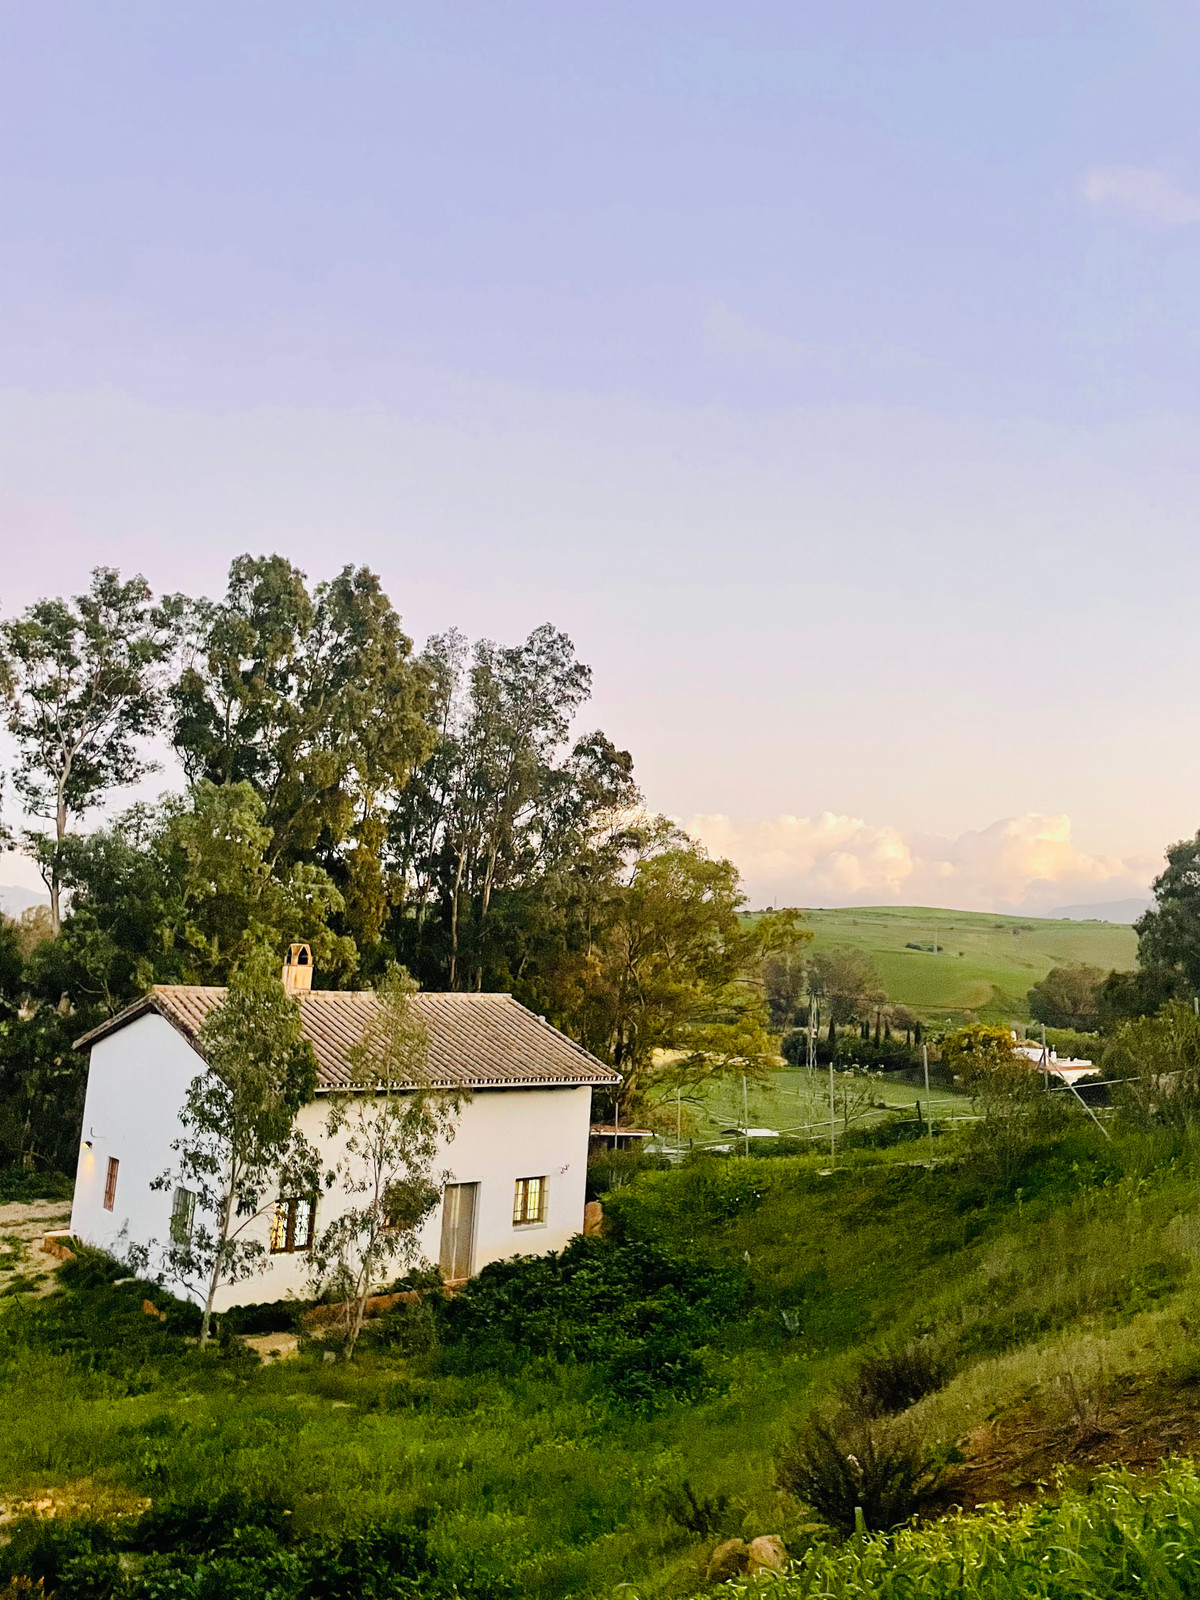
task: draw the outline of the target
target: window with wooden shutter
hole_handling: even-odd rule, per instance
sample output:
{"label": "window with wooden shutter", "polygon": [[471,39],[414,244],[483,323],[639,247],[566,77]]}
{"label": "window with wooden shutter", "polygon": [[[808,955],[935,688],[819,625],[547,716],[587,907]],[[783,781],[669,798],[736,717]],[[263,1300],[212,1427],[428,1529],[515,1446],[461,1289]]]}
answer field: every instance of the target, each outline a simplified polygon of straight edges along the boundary
{"label": "window with wooden shutter", "polygon": [[515,1227],[545,1223],[547,1179],[543,1176],[518,1179],[515,1186],[513,1222]]}
{"label": "window with wooden shutter", "polygon": [[103,1204],[104,1209],[111,1211],[114,1209],[119,1167],[119,1158],[108,1157]]}

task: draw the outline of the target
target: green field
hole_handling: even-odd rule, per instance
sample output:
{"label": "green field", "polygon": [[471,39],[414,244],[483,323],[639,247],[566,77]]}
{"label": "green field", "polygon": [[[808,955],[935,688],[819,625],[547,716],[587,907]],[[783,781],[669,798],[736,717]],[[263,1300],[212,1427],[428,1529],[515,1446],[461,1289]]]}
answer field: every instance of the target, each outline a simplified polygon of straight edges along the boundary
{"label": "green field", "polygon": [[[803,915],[815,936],[811,949],[817,951],[838,945],[857,945],[870,952],[891,1002],[908,1006],[928,1021],[959,1022],[968,1011],[984,1022],[1028,1019],[1027,992],[1056,965],[1081,961],[1105,969],[1131,969],[1136,963],[1137,936],[1129,925],[1031,918],[915,907],[858,907],[835,910],[806,910]],[[910,944],[936,944],[939,953],[907,948]]]}
{"label": "green field", "polygon": [[[769,1129],[786,1136],[824,1138],[830,1121],[828,1068],[819,1068],[813,1075],[804,1069],[783,1069],[771,1074],[769,1083],[742,1085],[739,1080],[719,1078],[703,1086],[683,1101],[681,1122],[684,1146],[710,1145],[720,1140],[727,1129],[745,1127]],[[898,1082],[893,1074],[884,1081],[847,1073],[835,1073],[835,1100],[841,1108],[848,1099],[850,1124],[857,1130],[884,1121],[899,1111],[916,1117],[918,1102],[929,1112],[924,1090]],[[931,1095],[933,1120],[944,1123],[969,1115],[973,1109],[969,1097],[936,1087]],[[666,1146],[675,1145],[671,1124],[673,1102],[668,1094],[663,1100]],[[841,1110],[835,1118],[838,1138],[846,1129]]]}

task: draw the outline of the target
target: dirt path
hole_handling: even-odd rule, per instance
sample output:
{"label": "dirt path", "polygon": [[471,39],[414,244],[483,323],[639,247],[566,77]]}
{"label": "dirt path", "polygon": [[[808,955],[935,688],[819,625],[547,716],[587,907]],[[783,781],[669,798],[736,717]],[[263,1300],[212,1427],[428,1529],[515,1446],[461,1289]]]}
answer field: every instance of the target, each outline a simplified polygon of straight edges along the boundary
{"label": "dirt path", "polygon": [[64,1200],[0,1203],[0,1295],[15,1292],[48,1293],[53,1288],[54,1278],[59,1262],[40,1248],[44,1234],[67,1229],[70,1219],[70,1202]]}

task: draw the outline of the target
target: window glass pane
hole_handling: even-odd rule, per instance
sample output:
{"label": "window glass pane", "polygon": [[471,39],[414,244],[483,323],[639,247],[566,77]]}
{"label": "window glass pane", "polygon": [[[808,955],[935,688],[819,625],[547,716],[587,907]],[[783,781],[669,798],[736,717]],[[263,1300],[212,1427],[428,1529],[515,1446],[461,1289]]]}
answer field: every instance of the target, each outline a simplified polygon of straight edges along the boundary
{"label": "window glass pane", "polygon": [[545,1211],[546,1177],[517,1179],[514,1198],[514,1225],[524,1225],[544,1221]]}
{"label": "window glass pane", "polygon": [[307,1250],[311,1245],[315,1207],[315,1202],[305,1199],[299,1199],[291,1203],[295,1209],[292,1249],[299,1251]]}
{"label": "window glass pane", "polygon": [[119,1159],[110,1157],[107,1164],[106,1180],[103,1204],[104,1208],[111,1211],[114,1207],[119,1165]]}
{"label": "window glass pane", "polygon": [[286,1250],[289,1212],[289,1202],[280,1200],[276,1204],[272,1215],[270,1237],[270,1250],[275,1254]]}

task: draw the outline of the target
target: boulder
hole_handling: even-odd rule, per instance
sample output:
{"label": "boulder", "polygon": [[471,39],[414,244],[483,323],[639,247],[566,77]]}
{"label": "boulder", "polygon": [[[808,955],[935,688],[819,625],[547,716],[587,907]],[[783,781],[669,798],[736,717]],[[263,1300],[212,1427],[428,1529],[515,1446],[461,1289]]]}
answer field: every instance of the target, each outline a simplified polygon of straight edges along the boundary
{"label": "boulder", "polygon": [[706,1574],[706,1581],[711,1584],[720,1583],[739,1576],[747,1570],[748,1548],[745,1542],[739,1538],[732,1538],[717,1545],[710,1556]]}
{"label": "boulder", "polygon": [[583,1231],[584,1236],[597,1236],[603,1232],[604,1220],[603,1207],[599,1201],[591,1201],[586,1203],[584,1210]]}
{"label": "boulder", "polygon": [[786,1547],[782,1539],[775,1535],[763,1535],[750,1542],[747,1551],[746,1573],[751,1577],[761,1572],[781,1573],[787,1570],[788,1558]]}

